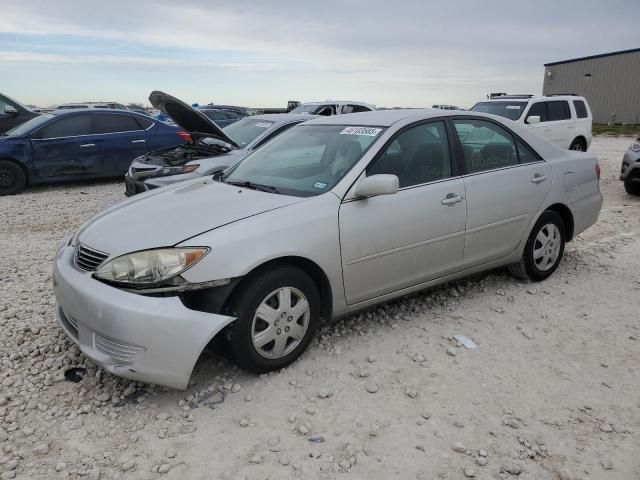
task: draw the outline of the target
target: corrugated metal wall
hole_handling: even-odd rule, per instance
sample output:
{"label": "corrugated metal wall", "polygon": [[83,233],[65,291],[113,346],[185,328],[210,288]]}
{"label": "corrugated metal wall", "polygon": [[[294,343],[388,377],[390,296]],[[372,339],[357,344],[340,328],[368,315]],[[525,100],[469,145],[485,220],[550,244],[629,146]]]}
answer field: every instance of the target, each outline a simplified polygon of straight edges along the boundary
{"label": "corrugated metal wall", "polygon": [[544,75],[543,94],[564,93],[575,93],[583,96],[587,99],[593,114],[593,120],[597,123],[607,123],[612,120],[612,114],[615,114],[615,123],[630,123],[640,124],[640,51],[561,64],[546,66]]}

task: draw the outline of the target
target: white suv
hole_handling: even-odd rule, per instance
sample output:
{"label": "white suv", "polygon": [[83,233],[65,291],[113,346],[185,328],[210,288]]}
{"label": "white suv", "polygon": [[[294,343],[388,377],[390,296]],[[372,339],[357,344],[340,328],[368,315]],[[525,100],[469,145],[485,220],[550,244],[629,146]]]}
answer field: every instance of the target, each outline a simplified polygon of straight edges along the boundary
{"label": "white suv", "polygon": [[470,110],[503,116],[526,126],[540,136],[565,149],[586,151],[592,140],[592,115],[586,99],[580,96],[572,95],[554,95],[544,96],[522,95],[505,95],[492,98],[492,99],[478,103]]}

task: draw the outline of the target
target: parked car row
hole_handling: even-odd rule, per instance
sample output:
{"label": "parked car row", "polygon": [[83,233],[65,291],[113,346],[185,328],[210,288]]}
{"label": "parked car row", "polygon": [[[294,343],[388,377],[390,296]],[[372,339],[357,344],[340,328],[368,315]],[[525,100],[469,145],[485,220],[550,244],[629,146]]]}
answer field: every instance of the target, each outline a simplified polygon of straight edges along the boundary
{"label": "parked car row", "polygon": [[[598,220],[603,198],[599,190],[599,168],[595,155],[558,148],[524,126],[499,116],[476,112],[428,109],[375,111],[339,116],[321,116],[294,124],[247,156],[223,172],[176,183],[135,196],[94,216],[63,244],[55,256],[53,277],[58,324],[83,353],[108,371],[126,378],[185,389],[196,361],[205,347],[218,343],[244,369],[260,373],[279,369],[296,360],[309,346],[322,319],[330,319],[475,272],[506,266],[518,277],[541,282],[558,268],[566,244]],[[241,121],[219,130],[205,115],[160,92],[155,92],[156,104],[187,128],[195,142],[214,142],[223,159],[256,141],[239,137]]]}
{"label": "parked car row", "polygon": [[247,116],[223,128],[202,109],[194,109],[178,99],[163,92],[153,92],[150,96],[150,102],[165,114],[172,117],[179,126],[189,133],[191,140],[187,143],[176,148],[169,147],[150,152],[135,159],[125,176],[125,187],[127,196],[186,180],[206,176],[225,169],[237,163],[250,153],[293,126],[315,117],[305,114],[272,114]]}

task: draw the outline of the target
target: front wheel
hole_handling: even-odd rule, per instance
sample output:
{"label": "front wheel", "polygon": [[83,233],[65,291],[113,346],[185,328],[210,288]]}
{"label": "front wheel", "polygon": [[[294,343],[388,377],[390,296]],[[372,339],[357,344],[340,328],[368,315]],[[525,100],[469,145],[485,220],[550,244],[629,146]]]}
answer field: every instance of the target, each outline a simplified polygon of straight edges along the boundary
{"label": "front wheel", "polygon": [[640,195],[640,177],[635,177],[630,173],[627,177],[624,182],[624,187],[626,192],[631,195]]}
{"label": "front wheel", "polygon": [[547,278],[556,270],[563,256],[566,239],[566,230],[560,215],[552,211],[545,211],[535,225],[526,243],[522,258],[518,263],[508,266],[511,273],[520,278],[535,281],[541,281]]}
{"label": "front wheel", "polygon": [[237,318],[230,333],[229,345],[234,361],[241,367],[252,372],[263,373],[283,368],[294,361],[306,350],[312,339],[319,323],[320,315],[320,296],[317,288],[312,279],[300,269],[288,266],[283,266],[259,273],[239,286],[239,291],[231,297],[229,307]]}

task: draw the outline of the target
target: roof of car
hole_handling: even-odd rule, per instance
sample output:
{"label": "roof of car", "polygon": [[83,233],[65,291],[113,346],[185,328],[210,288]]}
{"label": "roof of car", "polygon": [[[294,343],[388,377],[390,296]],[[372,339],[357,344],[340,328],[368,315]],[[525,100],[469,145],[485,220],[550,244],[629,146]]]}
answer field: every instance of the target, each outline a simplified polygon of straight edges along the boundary
{"label": "roof of car", "polygon": [[284,113],[276,114],[265,114],[253,115],[246,118],[253,119],[258,119],[268,121],[281,122],[289,122],[298,120],[303,121],[307,121],[318,117],[316,115],[304,114]]}
{"label": "roof of car", "polygon": [[541,100],[545,100],[554,99],[558,100],[577,99],[583,99],[584,97],[578,95],[568,94],[551,94],[553,95],[548,95],[516,96],[500,96],[485,100],[481,101],[484,102],[503,101],[507,102],[520,101],[526,102],[534,100],[536,101]]}
{"label": "roof of car", "polygon": [[397,122],[411,117],[424,118],[438,117],[456,115],[460,115],[460,111],[433,109],[399,109],[395,110],[379,110],[367,112],[328,116],[325,117],[321,116],[306,123],[313,124],[340,125],[375,126],[389,126]]}

